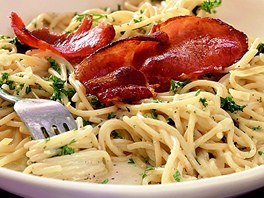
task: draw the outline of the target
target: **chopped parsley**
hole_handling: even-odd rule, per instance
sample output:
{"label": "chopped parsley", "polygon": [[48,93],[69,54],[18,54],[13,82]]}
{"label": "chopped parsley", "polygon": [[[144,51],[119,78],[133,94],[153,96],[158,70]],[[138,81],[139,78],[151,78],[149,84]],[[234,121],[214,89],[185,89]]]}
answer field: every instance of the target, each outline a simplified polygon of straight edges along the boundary
{"label": "chopped parsley", "polygon": [[177,169],[173,175],[173,177],[176,182],[180,182],[181,180],[181,175],[179,171]]}
{"label": "chopped parsley", "polygon": [[112,119],[116,117],[116,113],[115,112],[111,112],[110,114],[109,112],[107,119]]}
{"label": "chopped parsley", "polygon": [[257,47],[258,53],[255,55],[259,55],[260,53],[264,53],[264,43],[260,43]]}
{"label": "chopped parsley", "polygon": [[107,184],[109,181],[108,177],[107,179],[103,180],[102,183],[103,184]]}
{"label": "chopped parsley", "polygon": [[53,81],[53,84],[51,85],[53,89],[53,93],[51,97],[49,98],[52,100],[61,100],[62,98],[62,94],[63,94],[68,97],[72,96],[75,92],[76,91],[72,88],[68,89],[69,90],[64,89],[64,83],[67,81],[62,80],[59,78],[53,75],[52,74],[49,78],[49,80]]}
{"label": "chopped parsley", "polygon": [[195,7],[192,12],[193,12],[193,14],[197,15],[199,10],[202,10],[208,13],[213,14],[211,13],[216,13],[216,10],[215,9],[220,6],[221,6],[222,2],[222,0],[205,0],[202,4]]}
{"label": "chopped parsley", "polygon": [[128,164],[135,164],[135,161],[131,158],[128,159]]}
{"label": "chopped parsley", "polygon": [[229,97],[223,98],[221,96],[221,108],[227,111],[230,111],[232,113],[236,111],[243,111],[243,109],[247,106],[243,105],[243,106],[237,104],[233,101],[233,97],[231,96],[227,96]]}
{"label": "chopped parsley", "polygon": [[30,86],[27,86],[25,92],[27,94],[29,94],[31,91],[32,90]]}
{"label": "chopped parsley", "polygon": [[195,96],[198,96],[201,92],[200,88],[198,91],[197,89],[197,93],[196,91]]}
{"label": "chopped parsley", "polygon": [[139,174],[143,177],[141,178],[145,178],[146,177],[148,172],[154,170],[154,167],[149,167],[145,169],[143,173]]}
{"label": "chopped parsley", "polygon": [[258,153],[261,157],[262,156],[264,155],[264,152],[262,151],[258,151]]}
{"label": "chopped parsley", "polygon": [[5,45],[4,45],[0,48],[6,50],[9,48]]}
{"label": "chopped parsley", "polygon": [[155,103],[162,103],[164,101],[157,99],[152,99],[152,102]]}
{"label": "chopped parsley", "polygon": [[135,19],[133,19],[134,23],[138,23],[142,22],[143,18],[141,15],[139,18]]}
{"label": "chopped parsley", "polygon": [[11,80],[8,80],[10,74],[6,72],[5,72],[1,74],[0,87],[4,84],[8,85],[10,90],[14,90],[15,88],[15,82]]}
{"label": "chopped parsley", "polygon": [[97,13],[91,13],[87,14],[77,14],[76,17],[76,21],[77,21],[81,22],[85,16],[92,16],[92,19],[95,23],[95,21],[99,21],[101,19],[107,17],[106,15]]}
{"label": "chopped parsley", "polygon": [[52,57],[48,57],[47,61],[50,63],[50,67],[54,69],[56,72],[60,74],[61,72],[60,66],[59,65]]}
{"label": "chopped parsley", "polygon": [[8,80],[9,74],[10,73],[5,72],[3,73],[2,74],[2,78],[3,82],[4,80]]}
{"label": "chopped parsley", "polygon": [[15,85],[14,81],[12,81],[8,80],[8,82],[7,80],[5,84],[7,84],[8,85],[10,90],[14,90],[15,89]]}
{"label": "chopped parsley", "polygon": [[58,152],[57,156],[70,155],[76,152],[75,151],[75,150],[67,145],[64,146],[59,149],[58,148]]}
{"label": "chopped parsley", "polygon": [[151,118],[156,119],[158,119],[158,115],[156,111],[156,109],[152,109],[151,112]]}
{"label": "chopped parsley", "polygon": [[187,80],[181,81],[171,80],[170,83],[170,92],[173,92],[175,95],[179,90],[179,88],[181,88],[185,86],[186,84],[190,83],[190,81],[188,78]]}
{"label": "chopped parsley", "polygon": [[96,109],[102,108],[105,107],[105,104],[99,101],[97,97],[94,95],[89,95],[90,102],[92,106]]}
{"label": "chopped parsley", "polygon": [[206,98],[200,98],[199,102],[200,101],[203,105],[203,106],[206,107],[208,106],[208,102],[207,102]]}
{"label": "chopped parsley", "polygon": [[258,127],[253,127],[252,130],[256,131],[260,131],[262,129],[261,126],[256,126]]}
{"label": "chopped parsley", "polygon": [[50,141],[52,139],[49,137],[44,139],[46,140],[45,141],[46,143]]}

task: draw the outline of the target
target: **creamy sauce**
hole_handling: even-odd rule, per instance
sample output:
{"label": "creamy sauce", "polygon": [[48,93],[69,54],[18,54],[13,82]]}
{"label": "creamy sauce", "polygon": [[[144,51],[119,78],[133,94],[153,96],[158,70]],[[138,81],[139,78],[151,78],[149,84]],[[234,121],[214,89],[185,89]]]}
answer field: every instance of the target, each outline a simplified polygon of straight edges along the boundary
{"label": "creamy sauce", "polygon": [[108,178],[109,182],[107,183],[112,184],[116,184],[135,185],[140,185],[142,181],[142,177],[141,174],[143,173],[144,169],[141,168],[135,164],[129,164],[126,162],[115,162],[113,165],[113,169],[111,172],[111,173]]}

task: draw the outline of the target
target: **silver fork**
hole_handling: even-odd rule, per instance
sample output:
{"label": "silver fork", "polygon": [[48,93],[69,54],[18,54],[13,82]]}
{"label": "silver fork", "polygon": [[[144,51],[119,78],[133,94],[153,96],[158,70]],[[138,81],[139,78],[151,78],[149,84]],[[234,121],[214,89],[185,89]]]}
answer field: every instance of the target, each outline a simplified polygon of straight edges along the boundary
{"label": "silver fork", "polygon": [[13,96],[7,93],[2,89],[0,87],[0,97],[10,102],[15,104],[14,109],[17,114],[25,124],[31,134],[33,139],[42,139],[54,136],[59,134],[70,130],[77,129],[77,125],[71,113],[60,103],[55,101],[43,99],[24,99]]}

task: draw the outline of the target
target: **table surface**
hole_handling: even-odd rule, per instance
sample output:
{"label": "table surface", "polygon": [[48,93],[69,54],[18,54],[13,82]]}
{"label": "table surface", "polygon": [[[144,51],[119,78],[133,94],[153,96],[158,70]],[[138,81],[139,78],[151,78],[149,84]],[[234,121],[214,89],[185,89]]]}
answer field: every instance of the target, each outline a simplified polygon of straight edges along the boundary
{"label": "table surface", "polygon": [[[264,196],[264,187],[261,188],[256,190],[245,194],[241,196],[240,196],[236,198],[263,198]],[[5,198],[22,198],[18,196],[5,191],[0,189],[0,197]]]}

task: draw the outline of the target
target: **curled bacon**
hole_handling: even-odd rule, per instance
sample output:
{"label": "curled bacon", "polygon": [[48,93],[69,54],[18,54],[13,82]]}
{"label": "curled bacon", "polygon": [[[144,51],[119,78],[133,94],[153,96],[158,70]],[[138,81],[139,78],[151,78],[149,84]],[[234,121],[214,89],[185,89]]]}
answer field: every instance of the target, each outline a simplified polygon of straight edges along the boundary
{"label": "curled bacon", "polygon": [[113,101],[124,101],[128,102],[135,101],[145,98],[148,98],[153,96],[152,92],[147,88],[147,82],[145,77],[143,73],[136,69],[132,67],[122,67],[102,77],[94,78],[90,80],[85,82],[84,84],[87,90],[91,94],[96,95],[101,102],[107,103]]}
{"label": "curled bacon", "polygon": [[[142,47],[145,52],[137,55],[138,60],[141,56],[144,56],[149,53],[153,54],[153,50],[155,50],[157,45],[165,45],[168,41],[168,37],[166,33],[162,32],[157,32],[150,35],[143,35],[129,38],[122,40],[114,42],[92,54],[81,62],[80,64],[76,66],[75,71],[77,78],[83,83],[93,78],[100,77],[112,72],[121,67],[126,66],[133,67],[137,65],[131,62],[135,59],[134,55],[138,50],[141,51]],[[146,58],[142,58],[143,60]]]}
{"label": "curled bacon", "polygon": [[64,57],[68,60],[73,63],[79,63],[90,54],[102,47],[110,43],[113,39],[115,35],[115,31],[112,25],[104,23],[99,24],[99,25],[92,29],[91,30],[92,21],[92,17],[84,17],[83,21],[77,31],[69,35],[65,34],[61,34],[57,35],[49,32],[46,28],[41,29],[32,31],[27,30],[22,20],[14,11],[11,15],[11,25],[17,38],[23,43],[34,48],[37,48],[45,50],[48,49]]}
{"label": "curled bacon", "polygon": [[[116,85],[112,84],[110,79],[114,80],[114,75],[107,76],[108,82],[107,86],[101,83],[100,90],[91,88],[90,81],[95,87],[98,81],[108,74],[125,66],[134,68],[140,71],[146,76],[147,82],[151,85],[160,85],[155,91],[168,91],[171,79],[178,80],[188,78],[195,79],[205,74],[210,73],[214,74],[221,73],[224,68],[236,62],[244,55],[248,48],[247,36],[243,33],[226,24],[219,20],[207,18],[202,18],[194,16],[183,16],[170,19],[153,27],[152,34],[144,36],[149,39],[155,35],[162,35],[162,39],[143,41],[136,37],[123,40],[117,42],[109,45],[99,50],[88,57],[77,66],[76,71],[77,78],[83,83],[87,85],[89,84],[88,91],[92,91],[95,95],[99,96],[102,92],[104,85],[108,91],[118,92],[118,100],[123,101],[121,90],[124,91],[124,89],[117,89]],[[116,100],[116,97],[106,95],[107,101]],[[141,98],[146,98],[149,96],[144,94],[140,97],[135,97],[134,100]],[[131,95],[135,93],[131,91]]]}
{"label": "curled bacon", "polygon": [[226,67],[231,65],[239,60],[245,53],[248,49],[247,36],[243,33],[235,29],[222,21],[210,18],[201,18],[194,16],[184,16],[172,18],[163,23],[158,24],[153,28],[152,32],[161,31],[165,32],[168,34],[170,42],[170,47],[158,54],[150,57],[146,59],[140,70],[145,74],[150,84],[159,84],[160,86],[159,91],[165,91],[169,89],[170,81],[172,79],[177,79],[177,80],[189,78],[190,79],[194,79],[205,74],[212,73],[219,73]]}

